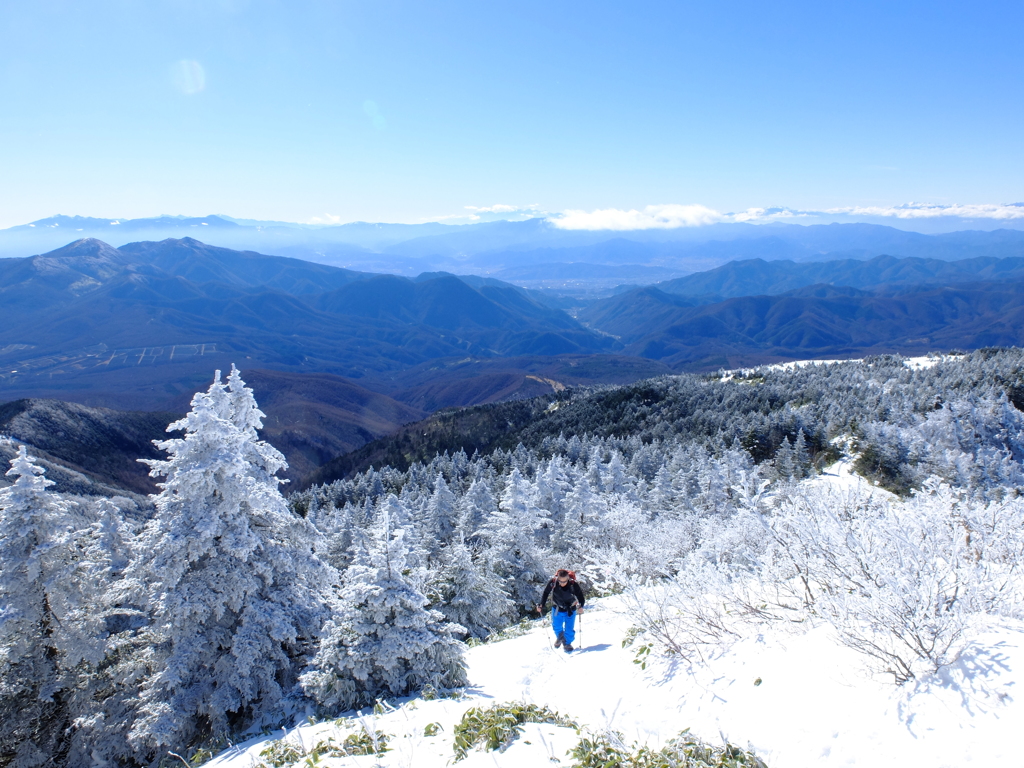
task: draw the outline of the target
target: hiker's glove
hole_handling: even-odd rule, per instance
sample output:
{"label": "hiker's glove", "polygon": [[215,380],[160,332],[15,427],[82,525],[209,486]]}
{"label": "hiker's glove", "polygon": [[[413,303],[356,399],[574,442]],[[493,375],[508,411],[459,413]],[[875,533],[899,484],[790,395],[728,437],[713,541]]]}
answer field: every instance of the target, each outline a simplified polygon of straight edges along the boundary
{"label": "hiker's glove", "polygon": [[542,607],[541,605],[537,605],[536,607],[536,611],[538,614],[542,614]]}
{"label": "hiker's glove", "polygon": [[579,606],[577,609],[577,614],[582,614],[584,610],[584,608],[583,606]]}

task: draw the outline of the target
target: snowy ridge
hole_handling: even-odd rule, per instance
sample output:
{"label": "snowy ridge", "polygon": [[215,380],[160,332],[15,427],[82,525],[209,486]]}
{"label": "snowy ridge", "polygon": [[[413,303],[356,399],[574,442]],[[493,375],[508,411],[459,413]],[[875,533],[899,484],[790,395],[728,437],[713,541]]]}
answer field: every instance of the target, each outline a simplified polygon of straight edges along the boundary
{"label": "snowy ridge", "polygon": [[[389,750],[376,756],[322,758],[322,765],[439,768],[451,764],[454,727],[469,708],[510,701],[541,705],[575,719],[586,733],[619,732],[625,741],[658,748],[685,728],[710,744],[728,742],[751,749],[772,768],[927,765],[936,768],[978,765],[1014,765],[1019,756],[1017,725],[1024,717],[1024,703],[1013,696],[1024,671],[1024,621],[990,617],[956,663],[897,688],[887,675],[872,673],[863,656],[838,642],[833,629],[823,621],[750,626],[742,636],[709,648],[703,659],[693,663],[651,654],[644,669],[637,662],[637,644],[623,645],[634,622],[621,596],[590,600],[581,625],[577,651],[569,656],[553,649],[547,620],[538,620],[527,634],[470,648],[466,654],[469,682],[462,701],[406,699],[382,714],[347,714],[335,722],[296,726],[284,738],[308,749],[318,742],[367,728],[389,734]],[[572,728],[527,723],[521,736],[502,752],[473,751],[461,764],[467,768],[573,765],[569,752],[580,738]],[[844,459],[801,485],[894,498],[851,472],[851,463]],[[234,747],[207,764],[207,768],[253,768],[260,765],[260,754],[280,733]],[[426,736],[423,730],[433,722],[442,726],[436,735]]]}
{"label": "snowy ridge", "polygon": [[[845,359],[813,359],[790,361],[783,363],[770,364],[748,368],[744,368],[722,371],[721,378],[724,382],[739,376],[748,376],[757,371],[790,371],[808,366],[831,365],[846,363],[864,363],[864,358],[847,358]],[[927,369],[947,360],[955,359],[958,355],[940,355],[931,354],[923,356],[907,357],[902,359],[903,365],[914,370]]]}

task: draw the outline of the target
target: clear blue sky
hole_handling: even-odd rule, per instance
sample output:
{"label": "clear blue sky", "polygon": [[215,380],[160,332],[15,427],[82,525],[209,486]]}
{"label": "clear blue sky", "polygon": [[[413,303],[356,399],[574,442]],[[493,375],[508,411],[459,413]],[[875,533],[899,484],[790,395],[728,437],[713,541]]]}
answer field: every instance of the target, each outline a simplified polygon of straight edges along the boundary
{"label": "clear blue sky", "polygon": [[59,213],[121,217],[219,213],[251,218],[410,221],[465,213],[467,206],[538,205],[542,210],[636,208],[654,204],[701,204],[720,211],[775,205],[809,208],[925,202],[1006,203],[1024,199],[1024,3],[901,2],[845,3],[528,1],[524,2],[280,2],[233,0],[47,1],[0,3],[0,227]]}

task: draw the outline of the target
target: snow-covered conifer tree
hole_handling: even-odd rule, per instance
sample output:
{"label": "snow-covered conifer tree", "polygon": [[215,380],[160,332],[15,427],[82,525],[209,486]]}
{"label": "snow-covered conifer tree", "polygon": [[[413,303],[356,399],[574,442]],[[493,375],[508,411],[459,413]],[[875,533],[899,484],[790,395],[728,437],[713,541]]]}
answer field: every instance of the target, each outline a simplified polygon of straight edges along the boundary
{"label": "snow-covered conifer tree", "polygon": [[472,550],[462,541],[455,541],[444,550],[440,569],[433,584],[437,594],[436,608],[442,612],[448,620],[465,628],[470,637],[483,638],[505,625],[515,614],[514,606],[505,593],[500,579],[488,569],[486,563],[474,560]]}
{"label": "snow-covered conifer tree", "polygon": [[602,481],[606,491],[618,494],[623,494],[627,492],[628,488],[628,483],[625,468],[623,464],[621,455],[618,451],[614,451],[611,457],[603,476]]}
{"label": "snow-covered conifer tree", "polygon": [[498,511],[484,524],[478,535],[487,543],[483,558],[491,570],[505,581],[509,595],[521,610],[530,610],[537,600],[539,587],[547,580],[547,570],[535,537],[546,519],[534,503],[532,486],[515,467],[508,478]]}
{"label": "snow-covered conifer tree", "polygon": [[217,376],[207,392],[194,395],[191,412],[167,429],[185,431],[185,437],[156,443],[171,456],[166,460],[149,460],[153,475],[166,477],[155,500],[156,514],[145,529],[138,557],[127,570],[128,588],[140,594],[152,615],[150,673],[142,688],[139,716],[132,728],[131,741],[140,748],[170,745],[181,748],[210,733],[224,733],[274,715],[300,670],[302,659],[315,641],[325,617],[324,590],[335,581],[334,572],[313,554],[314,532],[306,521],[292,514],[279,491],[275,473],[286,466],[283,455],[257,437],[262,415],[236,369],[232,371],[229,390]]}
{"label": "snow-covered conifer tree", "polygon": [[459,513],[458,528],[463,531],[464,539],[474,545],[479,539],[476,534],[486,521],[490,519],[497,510],[497,505],[488,482],[482,479],[475,479],[458,503]]}
{"label": "snow-covered conifer tree", "polygon": [[406,494],[402,498],[390,493],[378,500],[374,516],[364,522],[364,526],[386,517],[394,528],[405,530],[404,537],[406,557],[410,569],[420,571],[426,568],[428,563],[428,552],[423,542],[424,538],[409,505],[405,500]]}
{"label": "snow-covered conifer tree", "polygon": [[0,490],[0,764],[21,767],[61,764],[70,748],[72,713],[68,704],[68,691],[74,686],[73,671],[83,662],[97,662],[101,655],[101,643],[99,625],[89,608],[87,592],[95,582],[79,556],[77,528],[85,526],[67,502],[47,489],[53,485],[22,444],[6,475],[14,479],[13,485]]}
{"label": "snow-covered conifer tree", "polygon": [[107,572],[109,581],[119,578],[130,562],[131,556],[129,540],[131,535],[131,527],[125,522],[121,509],[109,499],[104,498],[95,502],[95,521],[90,528],[85,539],[85,555],[89,562]]}
{"label": "snow-covered conifer tree", "polygon": [[372,703],[379,698],[401,696],[430,684],[436,688],[450,688],[465,684],[465,671],[461,644],[452,636],[463,629],[448,622],[440,612],[427,608],[428,601],[419,586],[420,579],[408,573],[405,528],[395,527],[386,510],[376,525],[362,536],[362,546],[353,565],[348,569],[334,615],[325,627],[319,651],[310,668],[301,678],[303,689],[327,711],[336,712]]}
{"label": "snow-covered conifer tree", "polygon": [[557,521],[561,519],[564,513],[564,500],[572,485],[568,478],[564,459],[559,456],[553,456],[537,474],[535,504],[546,512],[552,520]]}
{"label": "snow-covered conifer tree", "polygon": [[777,450],[774,460],[775,472],[776,477],[781,480],[792,480],[797,473],[795,454],[792,444],[787,436]]}
{"label": "snow-covered conifer tree", "polygon": [[794,462],[798,477],[802,478],[807,476],[811,468],[810,456],[803,428],[798,431],[794,446]]}
{"label": "snow-covered conifer tree", "polygon": [[351,562],[352,554],[353,531],[355,527],[354,513],[355,509],[350,505],[346,505],[340,508],[333,508],[331,515],[321,515],[321,534],[320,549],[323,559],[332,566],[343,572]]}
{"label": "snow-covered conifer tree", "polygon": [[444,543],[450,541],[457,523],[455,517],[456,497],[449,488],[443,476],[438,474],[435,481],[434,490],[426,504],[421,529],[424,539],[425,548],[431,558],[436,557]]}

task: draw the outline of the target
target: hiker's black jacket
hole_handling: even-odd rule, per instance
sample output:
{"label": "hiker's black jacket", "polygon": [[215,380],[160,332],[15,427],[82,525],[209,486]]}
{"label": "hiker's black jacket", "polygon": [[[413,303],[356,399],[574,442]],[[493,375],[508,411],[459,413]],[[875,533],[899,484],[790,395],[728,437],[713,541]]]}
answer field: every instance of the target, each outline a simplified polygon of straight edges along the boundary
{"label": "hiker's black jacket", "polygon": [[572,610],[577,603],[581,608],[585,602],[584,594],[578,583],[570,580],[564,587],[557,583],[557,579],[552,579],[545,588],[540,603],[542,610],[550,594],[554,607],[558,610],[565,612]]}

